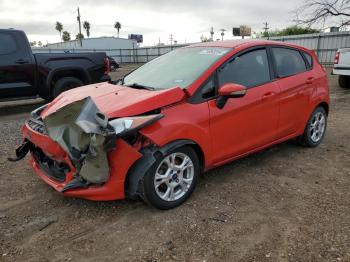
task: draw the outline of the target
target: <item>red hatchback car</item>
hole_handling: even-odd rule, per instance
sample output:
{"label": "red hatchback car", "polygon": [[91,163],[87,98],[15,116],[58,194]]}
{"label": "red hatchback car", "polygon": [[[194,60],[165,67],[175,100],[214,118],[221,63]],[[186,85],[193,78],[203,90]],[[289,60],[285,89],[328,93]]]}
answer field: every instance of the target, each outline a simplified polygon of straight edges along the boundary
{"label": "red hatchback car", "polygon": [[197,44],[175,50],[151,61],[117,81],[86,86],[66,91],[50,103],[32,112],[31,117],[23,127],[23,143],[16,151],[16,161],[31,153],[30,164],[41,179],[66,196],[79,197],[94,200],[110,200],[141,197],[146,203],[161,209],[173,208],[184,202],[194,190],[200,173],[278,143],[295,138],[303,145],[313,147],[319,145],[325,135],[329,105],[329,92],[325,70],[320,65],[314,52],[299,46],[280,42],[253,40],[235,40]]}

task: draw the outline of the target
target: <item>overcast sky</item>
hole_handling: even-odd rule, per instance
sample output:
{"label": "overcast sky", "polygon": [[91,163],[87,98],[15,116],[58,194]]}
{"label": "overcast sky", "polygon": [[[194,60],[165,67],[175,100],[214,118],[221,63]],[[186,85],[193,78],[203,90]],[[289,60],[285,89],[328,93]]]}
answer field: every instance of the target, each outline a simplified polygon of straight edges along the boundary
{"label": "overcast sky", "polygon": [[171,32],[178,42],[198,42],[201,35],[209,36],[210,26],[214,27],[215,34],[214,38],[220,38],[219,30],[223,28],[227,30],[225,37],[230,39],[232,27],[244,24],[252,27],[252,31],[262,32],[263,22],[268,21],[271,29],[282,28],[293,24],[293,11],[304,1],[300,0],[289,1],[277,0],[248,0],[242,1],[234,0],[163,0],[114,0],[56,0],[52,1],[46,0],[0,0],[0,28],[13,28],[25,30],[30,41],[55,42],[59,42],[59,33],[54,29],[56,20],[62,22],[65,30],[69,31],[73,38],[78,32],[76,8],[80,7],[82,21],[89,21],[91,25],[91,37],[117,35],[114,24],[118,20],[122,26],[119,36],[124,37],[131,33],[144,34],[144,45],[152,45],[158,42],[159,36],[162,43],[168,43]]}

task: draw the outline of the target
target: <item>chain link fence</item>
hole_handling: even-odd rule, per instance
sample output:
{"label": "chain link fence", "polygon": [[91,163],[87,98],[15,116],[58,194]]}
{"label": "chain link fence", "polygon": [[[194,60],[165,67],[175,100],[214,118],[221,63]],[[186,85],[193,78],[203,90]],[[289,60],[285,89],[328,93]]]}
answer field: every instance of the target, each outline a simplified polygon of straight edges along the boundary
{"label": "chain link fence", "polygon": [[[321,63],[325,66],[332,66],[334,61],[335,53],[339,48],[350,47],[350,32],[343,31],[345,32],[322,33],[275,37],[269,37],[270,40],[280,41],[292,43],[303,46],[307,48],[315,50]],[[135,48],[133,49],[60,49],[38,48],[33,48],[33,53],[67,53],[90,52],[106,52],[108,56],[112,57],[119,63],[144,63],[149,61],[174,49],[190,45],[188,44],[179,44],[173,45]]]}

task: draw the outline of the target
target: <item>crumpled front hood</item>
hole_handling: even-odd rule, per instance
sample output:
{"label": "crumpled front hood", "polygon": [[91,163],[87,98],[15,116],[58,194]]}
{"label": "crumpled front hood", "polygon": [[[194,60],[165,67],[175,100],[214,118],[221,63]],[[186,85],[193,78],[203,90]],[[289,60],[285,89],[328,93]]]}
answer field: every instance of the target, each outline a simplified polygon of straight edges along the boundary
{"label": "crumpled front hood", "polygon": [[137,115],[156,109],[178,102],[185,98],[186,94],[181,88],[177,87],[159,91],[152,91],[132,88],[106,83],[101,83],[81,87],[70,90],[63,93],[50,103],[46,109],[42,112],[41,117],[43,118],[55,112],[59,109],[71,103],[90,96],[99,109],[109,118],[132,116]]}

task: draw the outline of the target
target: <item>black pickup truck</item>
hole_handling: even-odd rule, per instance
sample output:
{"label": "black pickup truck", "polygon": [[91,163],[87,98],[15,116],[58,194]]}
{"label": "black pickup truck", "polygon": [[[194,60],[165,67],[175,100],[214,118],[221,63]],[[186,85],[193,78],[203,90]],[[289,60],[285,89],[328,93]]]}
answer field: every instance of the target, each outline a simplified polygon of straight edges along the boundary
{"label": "black pickup truck", "polygon": [[53,54],[43,53],[33,54],[27,38],[23,31],[10,29],[0,29],[0,101],[14,99],[22,99],[32,97],[39,96],[47,100],[51,100],[64,91],[79,86],[110,80],[109,74],[109,61],[105,52],[77,53],[57,53]]}

